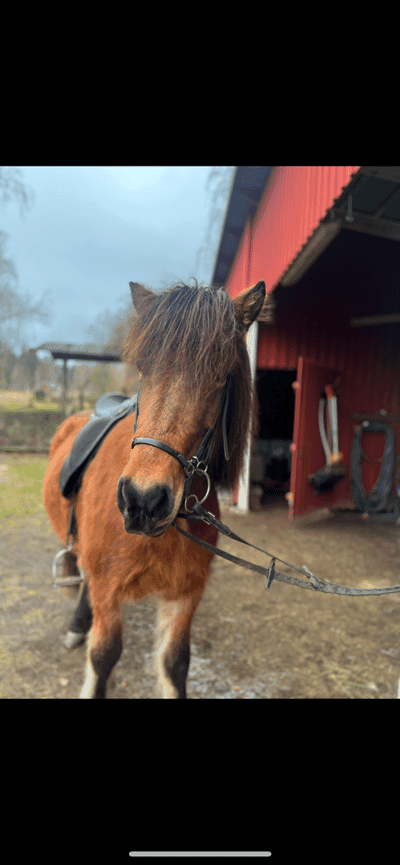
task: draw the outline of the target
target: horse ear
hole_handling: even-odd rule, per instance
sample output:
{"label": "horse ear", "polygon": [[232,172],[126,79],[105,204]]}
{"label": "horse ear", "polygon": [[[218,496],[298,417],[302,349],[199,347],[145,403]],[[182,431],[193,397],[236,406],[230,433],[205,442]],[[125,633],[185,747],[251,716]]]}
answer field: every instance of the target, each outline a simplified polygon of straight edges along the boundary
{"label": "horse ear", "polygon": [[233,301],[237,318],[241,321],[243,327],[247,330],[259,314],[264,303],[266,290],[264,281],[259,281],[252,287],[245,289],[236,296]]}
{"label": "horse ear", "polygon": [[133,304],[135,309],[137,313],[142,313],[146,308],[154,297],[154,293],[150,290],[138,283],[129,282],[132,298]]}

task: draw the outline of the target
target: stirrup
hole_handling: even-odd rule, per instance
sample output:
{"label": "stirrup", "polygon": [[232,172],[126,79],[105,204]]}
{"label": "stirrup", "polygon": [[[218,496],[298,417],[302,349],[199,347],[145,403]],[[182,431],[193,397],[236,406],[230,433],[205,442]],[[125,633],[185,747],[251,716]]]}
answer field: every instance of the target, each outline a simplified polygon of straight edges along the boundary
{"label": "stirrup", "polygon": [[79,575],[74,575],[63,577],[58,577],[59,569],[59,560],[69,552],[72,550],[73,544],[72,542],[66,549],[60,551],[55,555],[52,566],[53,586],[56,587],[65,587],[77,585],[84,581],[85,577],[80,568],[79,569]]}

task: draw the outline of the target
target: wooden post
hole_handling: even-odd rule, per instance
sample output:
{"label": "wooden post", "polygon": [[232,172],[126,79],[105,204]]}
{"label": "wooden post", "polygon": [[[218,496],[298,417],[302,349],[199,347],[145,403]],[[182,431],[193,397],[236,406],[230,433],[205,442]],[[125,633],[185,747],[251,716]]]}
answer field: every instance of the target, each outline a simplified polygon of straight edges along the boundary
{"label": "wooden post", "polygon": [[66,414],[67,392],[67,360],[65,357],[63,360],[63,381],[62,404],[62,410],[64,414]]}
{"label": "wooden post", "polygon": [[[242,473],[239,480],[238,488],[237,509],[246,514],[249,510],[250,472],[250,470],[252,431],[250,430],[244,458]],[[258,323],[256,320],[249,328],[247,336],[247,348],[249,356],[252,381],[254,385],[256,375],[257,363],[258,331]]]}

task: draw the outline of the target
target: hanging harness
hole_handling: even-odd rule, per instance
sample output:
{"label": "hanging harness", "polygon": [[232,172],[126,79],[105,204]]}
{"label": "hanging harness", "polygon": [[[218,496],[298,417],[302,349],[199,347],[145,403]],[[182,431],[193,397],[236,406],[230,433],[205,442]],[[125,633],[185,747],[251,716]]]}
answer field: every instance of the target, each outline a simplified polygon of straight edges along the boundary
{"label": "hanging harness", "polygon": [[[395,443],[394,434],[388,425],[377,421],[364,421],[355,431],[351,451],[351,475],[350,484],[353,500],[358,509],[364,512],[372,514],[385,511],[392,490],[395,453]],[[364,432],[383,432],[386,437],[379,475],[369,495],[365,491],[362,481],[361,472],[361,458],[363,454],[362,447],[362,436]]]}

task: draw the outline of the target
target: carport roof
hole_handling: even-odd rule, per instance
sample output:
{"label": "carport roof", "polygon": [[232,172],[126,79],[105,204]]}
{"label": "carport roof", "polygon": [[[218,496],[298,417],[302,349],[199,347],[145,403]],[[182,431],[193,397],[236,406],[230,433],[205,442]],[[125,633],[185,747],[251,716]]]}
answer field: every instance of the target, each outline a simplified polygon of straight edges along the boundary
{"label": "carport roof", "polygon": [[82,345],[47,342],[37,347],[34,351],[43,350],[49,351],[52,355],[53,359],[93,361],[102,362],[121,362],[121,355],[96,345]]}
{"label": "carport roof", "polygon": [[334,206],[335,213],[344,216],[343,227],[347,229],[400,241],[400,166],[362,166],[338,199]]}

